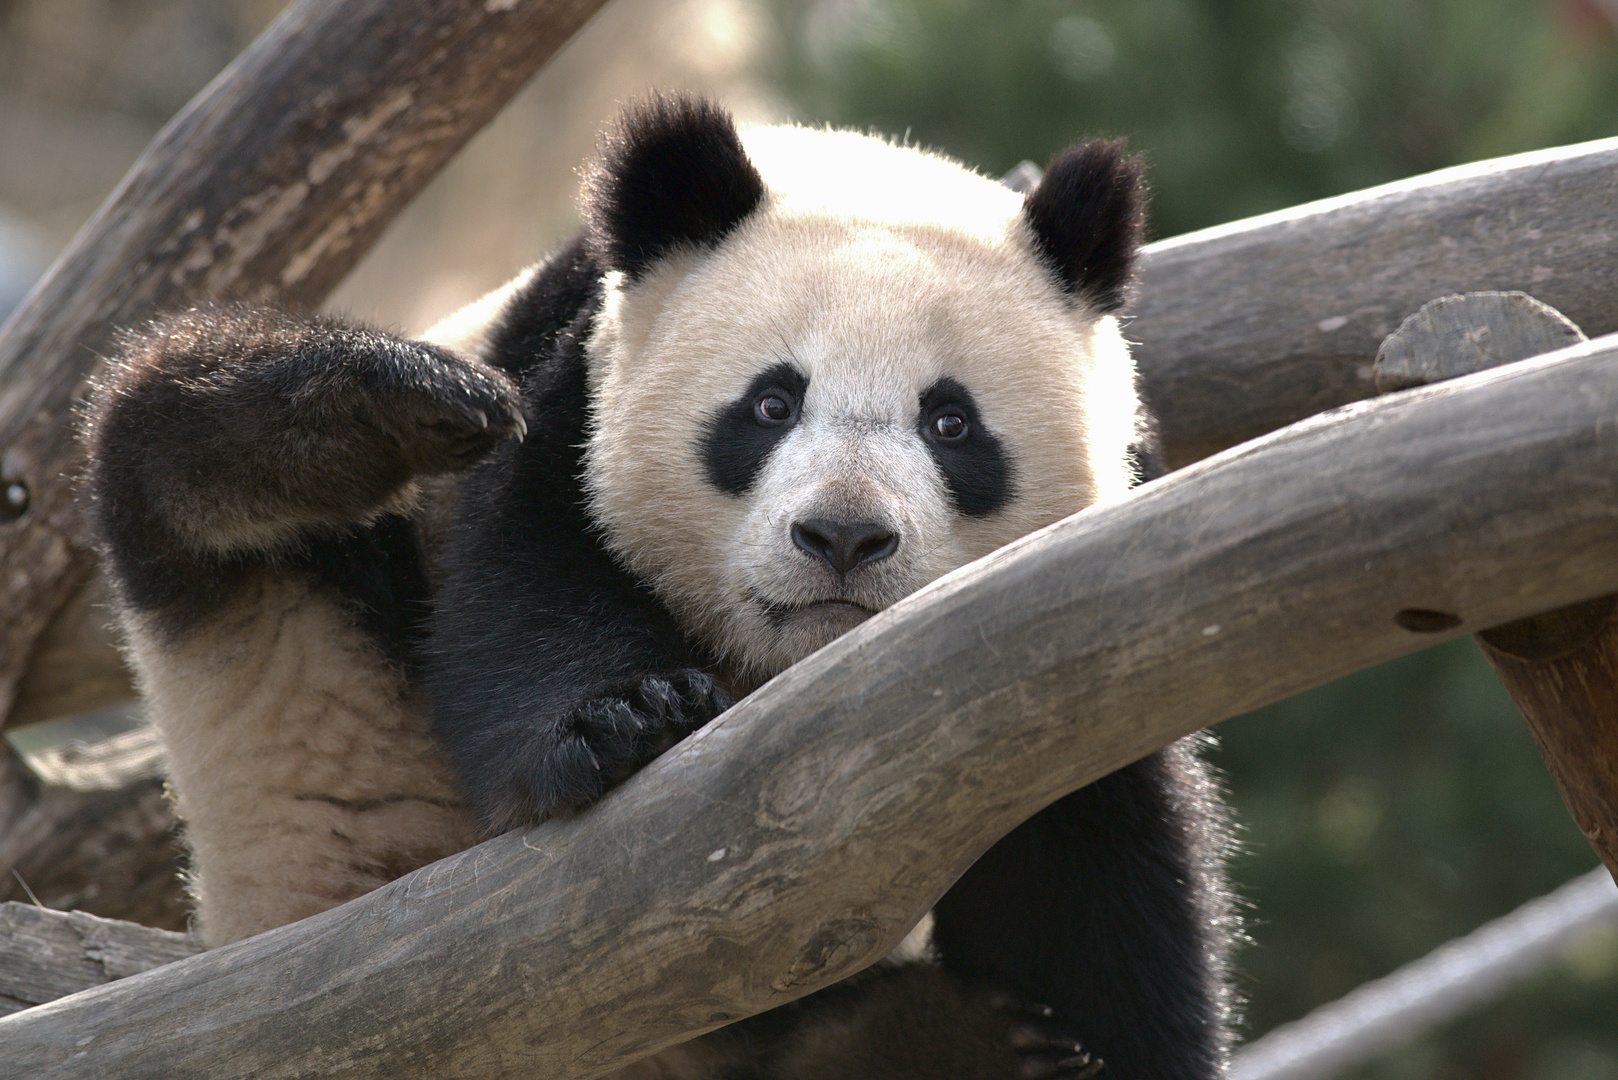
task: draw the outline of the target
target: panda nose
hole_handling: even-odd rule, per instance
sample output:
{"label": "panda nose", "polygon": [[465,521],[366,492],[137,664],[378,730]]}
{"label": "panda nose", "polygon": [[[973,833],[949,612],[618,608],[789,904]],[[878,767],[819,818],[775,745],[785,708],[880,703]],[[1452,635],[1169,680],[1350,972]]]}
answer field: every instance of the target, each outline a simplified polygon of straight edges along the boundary
{"label": "panda nose", "polygon": [[816,558],[823,560],[841,575],[845,575],[857,567],[886,558],[897,550],[899,538],[884,525],[875,522],[849,521],[816,518],[793,523],[790,534],[795,546]]}

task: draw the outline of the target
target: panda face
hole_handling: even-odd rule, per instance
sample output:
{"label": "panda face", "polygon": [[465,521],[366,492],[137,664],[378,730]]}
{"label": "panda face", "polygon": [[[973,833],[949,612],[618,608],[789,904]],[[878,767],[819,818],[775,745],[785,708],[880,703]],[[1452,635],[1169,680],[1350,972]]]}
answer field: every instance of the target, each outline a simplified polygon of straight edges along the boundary
{"label": "panda face", "polygon": [[[1035,251],[1018,197],[951,165],[947,168],[995,212],[962,227],[899,212],[877,215],[818,205],[799,207],[772,186],[770,200],[712,249],[680,250],[632,280],[615,273],[590,346],[593,414],[585,468],[592,512],[615,552],[655,588],[687,632],[716,651],[744,689],[756,685],[932,579],[1129,485],[1122,461],[1134,421],[1130,408],[1091,417],[1087,401],[1133,402],[1132,369],[1114,320],[1067,296]],[[922,155],[864,139],[907,160]]]}

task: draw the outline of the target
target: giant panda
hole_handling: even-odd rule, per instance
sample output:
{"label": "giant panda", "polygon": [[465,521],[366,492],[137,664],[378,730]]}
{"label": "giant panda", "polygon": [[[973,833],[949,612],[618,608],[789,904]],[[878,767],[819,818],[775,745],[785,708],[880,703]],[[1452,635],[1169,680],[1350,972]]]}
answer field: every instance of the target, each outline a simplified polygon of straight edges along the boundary
{"label": "giant panda", "polygon": [[[166,743],[204,940],[216,946],[329,908],[492,833],[578,811],[765,680],[938,576],[1081,508],[1123,496],[1155,460],[1120,322],[1143,218],[1138,165],[1115,142],[1084,142],[1059,155],[1034,189],[1022,195],[942,157],[867,135],[796,127],[739,128],[722,108],[699,98],[656,97],[628,109],[607,135],[584,187],[582,235],[417,341],[330,319],[261,308],[204,308],[161,319],[126,340],[87,412],[90,511],[144,698]],[[626,1076],[803,1080],[1100,1076],[1128,1080],[1208,1080],[1223,1073],[1232,1003],[1224,966],[1234,932],[1222,873],[1223,811],[1194,741],[1175,744],[1061,799],[994,846],[937,904],[924,959],[885,962],[862,976],[631,1067]]]}

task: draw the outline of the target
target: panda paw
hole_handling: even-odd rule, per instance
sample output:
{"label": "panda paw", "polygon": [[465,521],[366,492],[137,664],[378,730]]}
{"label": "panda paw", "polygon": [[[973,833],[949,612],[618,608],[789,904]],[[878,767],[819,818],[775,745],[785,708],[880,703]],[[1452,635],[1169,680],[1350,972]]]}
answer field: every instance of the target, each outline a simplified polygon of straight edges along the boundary
{"label": "panda paw", "polygon": [[1028,1003],[1010,993],[995,993],[990,1002],[991,1009],[1006,1021],[1004,1044],[1019,1060],[1016,1073],[1018,1080],[1089,1080],[1102,1074],[1104,1062],[1088,1053],[1080,1043],[1056,1030],[1052,1025],[1052,1010],[1047,1006]]}
{"label": "panda paw", "polygon": [[444,473],[466,468],[488,453],[501,439],[521,439],[527,434],[522,402],[516,386],[499,371],[464,361],[431,345],[413,343],[417,348],[402,362],[379,362],[366,374],[366,406],[361,411],[362,418],[391,437],[389,441],[417,473]]}
{"label": "panda paw", "polygon": [[696,668],[669,673],[645,675],[630,679],[605,694],[582,701],[571,711],[551,775],[544,777],[535,793],[544,811],[578,809],[593,802],[688,735],[730,707],[734,700],[710,675]]}

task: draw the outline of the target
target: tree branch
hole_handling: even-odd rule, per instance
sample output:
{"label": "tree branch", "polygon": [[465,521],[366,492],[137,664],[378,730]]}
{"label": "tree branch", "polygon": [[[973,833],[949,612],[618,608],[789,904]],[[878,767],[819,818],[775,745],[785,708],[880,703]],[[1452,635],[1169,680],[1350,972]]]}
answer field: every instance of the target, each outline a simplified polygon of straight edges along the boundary
{"label": "tree branch", "polygon": [[1178,237],[1146,248],[1136,318],[1129,327],[1149,398],[1158,410],[1172,464],[1181,465],[1329,408],[1376,395],[1370,368],[1383,339],[1427,301],[1455,292],[1521,289],[1564,313],[1591,336],[1618,331],[1618,261],[1612,258],[1613,207],[1618,204],[1618,138],[1466,165]]}
{"label": "tree branch", "polygon": [[56,1077],[394,1077],[402,1071],[453,1078],[531,1075],[580,1079],[841,978],[885,953],[968,864],[1001,834],[1053,799],[1196,728],[1435,641],[1618,589],[1618,506],[1611,497],[1618,401],[1618,336],[1314,419],[1141,488],[1122,504],[1084,512],[943,578],[778,677],[579,818],[502,836],[301,923],[0,1020],[0,1040],[17,1074]]}

